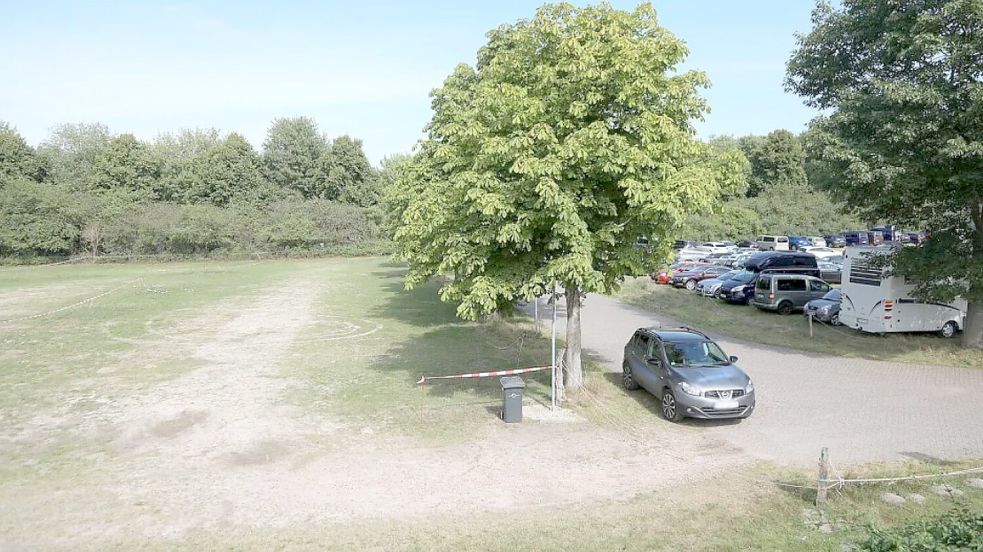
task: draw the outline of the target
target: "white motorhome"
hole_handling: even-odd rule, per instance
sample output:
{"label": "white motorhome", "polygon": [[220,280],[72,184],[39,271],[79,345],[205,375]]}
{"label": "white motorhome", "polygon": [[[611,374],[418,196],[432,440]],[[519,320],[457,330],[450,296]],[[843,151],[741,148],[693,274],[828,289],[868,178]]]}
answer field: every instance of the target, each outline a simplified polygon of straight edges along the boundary
{"label": "white motorhome", "polygon": [[843,325],[866,332],[875,333],[906,332],[938,332],[945,337],[951,337],[964,326],[968,302],[959,298],[948,304],[920,300],[911,296],[915,286],[906,282],[904,277],[887,275],[888,270],[873,265],[871,257],[892,251],[889,246],[852,246],[845,249],[842,277],[842,291],[839,320]]}

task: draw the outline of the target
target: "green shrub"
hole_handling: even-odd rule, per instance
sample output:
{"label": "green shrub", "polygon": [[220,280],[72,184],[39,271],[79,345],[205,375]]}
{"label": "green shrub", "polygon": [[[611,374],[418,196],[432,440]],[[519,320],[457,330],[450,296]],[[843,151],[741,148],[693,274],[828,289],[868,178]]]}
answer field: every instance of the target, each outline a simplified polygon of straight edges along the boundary
{"label": "green shrub", "polygon": [[983,550],[983,512],[973,512],[965,508],[960,507],[934,519],[924,520],[894,529],[886,529],[872,528],[867,539],[858,545],[860,550],[872,552],[907,552],[978,551]]}

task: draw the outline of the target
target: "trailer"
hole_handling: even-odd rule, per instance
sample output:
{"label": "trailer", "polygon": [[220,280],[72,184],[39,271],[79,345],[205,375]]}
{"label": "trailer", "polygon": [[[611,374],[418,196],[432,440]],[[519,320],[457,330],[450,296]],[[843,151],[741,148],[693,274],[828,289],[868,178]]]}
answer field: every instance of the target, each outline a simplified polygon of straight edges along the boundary
{"label": "trailer", "polygon": [[841,288],[842,292],[839,320],[843,325],[862,331],[872,333],[919,332],[938,332],[945,337],[951,337],[964,328],[968,303],[960,297],[948,304],[921,300],[912,296],[915,286],[901,276],[890,275],[888,268],[878,267],[872,260],[874,256],[888,254],[893,248],[889,246],[853,246],[845,249]]}

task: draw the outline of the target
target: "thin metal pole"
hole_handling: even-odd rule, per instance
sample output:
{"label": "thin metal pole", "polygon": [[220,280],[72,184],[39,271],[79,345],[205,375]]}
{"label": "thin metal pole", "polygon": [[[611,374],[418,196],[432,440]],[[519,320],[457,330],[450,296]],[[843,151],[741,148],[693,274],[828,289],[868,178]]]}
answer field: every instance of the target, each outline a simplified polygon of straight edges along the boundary
{"label": "thin metal pole", "polygon": [[553,307],[552,312],[551,362],[552,374],[551,404],[551,408],[554,412],[556,409],[558,382],[557,373],[556,350],[556,291],[554,286],[552,294]]}
{"label": "thin metal pole", "polygon": [[539,323],[538,306],[539,298],[538,296],[534,298],[534,326],[538,333],[539,330]]}

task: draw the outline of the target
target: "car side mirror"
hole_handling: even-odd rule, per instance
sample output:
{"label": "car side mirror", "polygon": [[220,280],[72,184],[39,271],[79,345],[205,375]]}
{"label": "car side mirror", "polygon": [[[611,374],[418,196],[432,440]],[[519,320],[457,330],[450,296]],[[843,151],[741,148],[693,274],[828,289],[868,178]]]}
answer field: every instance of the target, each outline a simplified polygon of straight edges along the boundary
{"label": "car side mirror", "polygon": [[738,357],[736,356],[731,356],[730,355],[729,360],[731,363],[735,363],[738,361]]}

